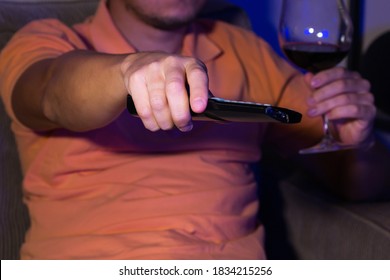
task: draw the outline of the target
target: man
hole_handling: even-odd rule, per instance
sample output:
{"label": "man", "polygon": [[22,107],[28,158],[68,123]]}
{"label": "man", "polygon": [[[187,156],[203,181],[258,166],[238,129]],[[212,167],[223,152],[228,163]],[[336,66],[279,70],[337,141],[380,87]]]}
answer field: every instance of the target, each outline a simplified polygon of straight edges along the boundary
{"label": "man", "polygon": [[[334,129],[341,142],[363,146],[371,141],[375,109],[368,82],[355,73],[339,68],[304,77],[272,52],[268,45],[248,31],[220,22],[194,20],[206,0],[102,0],[94,17],[70,28],[55,20],[47,20],[31,23],[20,31],[3,51],[0,59],[1,89],[3,100],[12,119],[25,177],[24,188],[32,223],[22,250],[22,258],[89,259],[256,259],[266,257],[263,247],[263,228],[257,221],[258,203],[254,176],[249,166],[261,158],[260,146],[266,141],[273,142],[283,155],[295,154],[298,149],[316,143],[321,135],[320,115],[326,113],[335,124]],[[223,124],[191,120],[190,110],[201,113],[206,107],[209,90],[216,96],[228,99],[270,103],[304,112],[302,123],[298,125],[279,125],[248,123]],[[128,93],[133,99],[140,118],[130,116],[124,108]]]}

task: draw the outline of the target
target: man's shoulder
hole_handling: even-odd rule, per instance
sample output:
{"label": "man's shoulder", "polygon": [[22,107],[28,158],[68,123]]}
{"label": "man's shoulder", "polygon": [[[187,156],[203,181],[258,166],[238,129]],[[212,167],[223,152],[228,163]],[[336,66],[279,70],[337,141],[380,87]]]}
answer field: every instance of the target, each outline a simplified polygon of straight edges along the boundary
{"label": "man's shoulder", "polygon": [[44,18],[46,19],[42,19],[34,20],[28,23],[21,28],[18,32],[19,34],[22,33],[33,33],[37,34],[44,33],[59,33],[68,32],[72,30],[68,25],[55,18]]}
{"label": "man's shoulder", "polygon": [[23,44],[27,42],[32,42],[36,45],[41,44],[46,44],[52,46],[64,45],[69,45],[69,44],[78,48],[85,48],[84,43],[78,31],[74,27],[67,24],[55,18],[45,18],[31,21],[25,25],[15,33],[10,43],[13,44]]}

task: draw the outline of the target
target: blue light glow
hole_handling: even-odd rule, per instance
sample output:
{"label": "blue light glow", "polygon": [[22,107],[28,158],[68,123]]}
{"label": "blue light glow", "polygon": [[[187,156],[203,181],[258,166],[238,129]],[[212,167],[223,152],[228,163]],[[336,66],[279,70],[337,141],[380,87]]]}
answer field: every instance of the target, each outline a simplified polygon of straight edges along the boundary
{"label": "blue light glow", "polygon": [[313,35],[317,37],[318,38],[324,39],[329,37],[329,32],[326,30],[322,30],[316,31],[315,28],[311,27],[304,29],[304,34],[308,36],[313,36]]}

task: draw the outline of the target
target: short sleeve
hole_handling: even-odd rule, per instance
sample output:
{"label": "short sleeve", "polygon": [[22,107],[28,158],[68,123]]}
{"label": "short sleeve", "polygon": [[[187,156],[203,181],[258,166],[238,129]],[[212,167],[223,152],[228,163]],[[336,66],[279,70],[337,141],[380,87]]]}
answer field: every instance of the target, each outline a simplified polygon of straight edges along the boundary
{"label": "short sleeve", "polygon": [[82,40],[73,29],[67,26],[56,19],[44,19],[31,22],[16,32],[9,42],[2,50],[0,54],[0,93],[4,103],[6,111],[13,121],[17,121],[12,111],[11,98],[13,89],[18,79],[28,67],[37,62],[45,59],[57,57],[64,53],[77,49],[87,49]]}

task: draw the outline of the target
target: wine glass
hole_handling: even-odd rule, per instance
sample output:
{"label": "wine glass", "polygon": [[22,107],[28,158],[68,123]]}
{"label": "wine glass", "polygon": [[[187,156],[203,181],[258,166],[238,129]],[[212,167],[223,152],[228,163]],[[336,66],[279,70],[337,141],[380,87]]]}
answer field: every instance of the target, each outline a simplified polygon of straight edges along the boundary
{"label": "wine glass", "polygon": [[[282,10],[278,32],[280,45],[287,59],[302,70],[314,73],[334,67],[342,61],[346,56],[351,46],[353,26],[352,21],[345,7],[343,0],[283,0]],[[324,138],[316,145],[306,149],[300,150],[299,154],[305,154],[334,151],[355,148],[355,146],[343,144],[336,141],[332,135],[327,117],[323,114],[323,122]]]}

